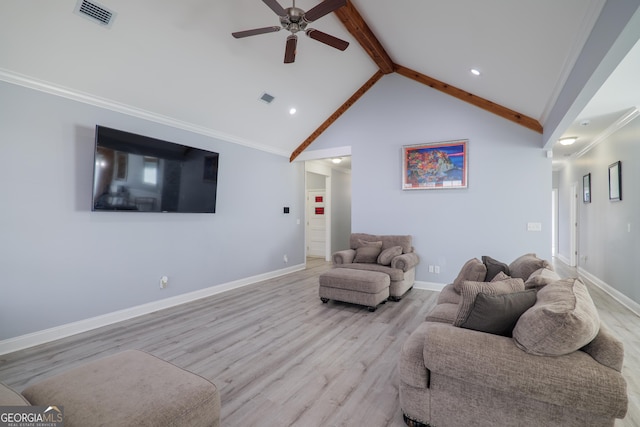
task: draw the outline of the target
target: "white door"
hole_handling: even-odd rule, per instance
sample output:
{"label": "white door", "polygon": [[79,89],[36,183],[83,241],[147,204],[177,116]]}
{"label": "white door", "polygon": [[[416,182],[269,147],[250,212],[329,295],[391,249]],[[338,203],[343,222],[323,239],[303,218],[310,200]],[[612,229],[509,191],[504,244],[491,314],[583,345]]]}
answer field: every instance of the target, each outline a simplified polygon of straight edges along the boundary
{"label": "white door", "polygon": [[307,256],[318,257],[325,257],[326,243],[326,192],[323,190],[309,190],[307,194],[308,199],[307,202]]}

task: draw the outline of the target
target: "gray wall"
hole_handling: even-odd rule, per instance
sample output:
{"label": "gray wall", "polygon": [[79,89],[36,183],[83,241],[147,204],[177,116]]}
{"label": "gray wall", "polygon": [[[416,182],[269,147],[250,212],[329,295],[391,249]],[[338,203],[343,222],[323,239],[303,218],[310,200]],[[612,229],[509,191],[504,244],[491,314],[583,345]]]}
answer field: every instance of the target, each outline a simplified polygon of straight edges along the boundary
{"label": "gray wall", "polygon": [[[414,236],[414,245],[422,260],[417,270],[417,280],[447,284],[453,280],[466,260],[486,254],[508,263],[524,253],[533,252],[546,259],[551,258],[551,161],[542,149],[542,135],[396,74],[391,74],[384,77],[308,148],[314,150],[347,146],[352,146],[352,231],[382,234],[410,234]],[[442,141],[462,138],[469,139],[469,185],[468,189],[401,191],[401,153],[403,145]],[[527,222],[541,222],[543,232],[527,232]],[[428,273],[428,264],[440,266],[440,274]]]}
{"label": "gray wall", "polygon": [[[584,155],[572,161],[559,174],[559,189],[561,226],[559,230],[560,238],[559,255],[569,259],[570,231],[570,224],[568,224],[571,188],[574,183],[578,183],[579,199],[577,206],[578,230],[577,234],[578,266],[637,303],[640,303],[640,288],[638,284],[636,263],[640,256],[640,200],[636,185],[640,180],[640,170],[638,166],[640,159],[640,118],[636,118],[624,127],[615,132]],[[622,201],[610,201],[608,194],[608,166],[617,161],[622,161]],[[591,172],[591,203],[582,203],[582,177]]]}
{"label": "gray wall", "polygon": [[[0,340],[10,338],[107,313],[304,263],[304,227],[295,222],[304,215],[304,164],[290,163],[286,158],[9,84],[0,81],[0,194],[2,199],[0,213],[0,267],[3,277],[0,287]],[[94,127],[98,124],[220,152],[217,214],[184,214],[91,212]],[[169,276],[168,289],[158,289],[161,275]],[[283,215],[283,205],[291,208],[291,215]],[[283,264],[283,253],[289,256],[289,265]]]}

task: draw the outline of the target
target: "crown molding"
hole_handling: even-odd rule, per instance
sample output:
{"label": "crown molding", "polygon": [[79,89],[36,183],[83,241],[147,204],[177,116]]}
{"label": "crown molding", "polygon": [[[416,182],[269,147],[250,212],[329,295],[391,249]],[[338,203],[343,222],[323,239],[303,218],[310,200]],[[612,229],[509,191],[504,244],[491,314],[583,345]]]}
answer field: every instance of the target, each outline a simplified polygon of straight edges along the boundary
{"label": "crown molding", "polygon": [[224,141],[289,158],[290,153],[215,130],[207,127],[184,121],[135,107],[115,101],[65,87],[0,68],[0,81],[24,87],[108,110],[175,128],[218,139]]}

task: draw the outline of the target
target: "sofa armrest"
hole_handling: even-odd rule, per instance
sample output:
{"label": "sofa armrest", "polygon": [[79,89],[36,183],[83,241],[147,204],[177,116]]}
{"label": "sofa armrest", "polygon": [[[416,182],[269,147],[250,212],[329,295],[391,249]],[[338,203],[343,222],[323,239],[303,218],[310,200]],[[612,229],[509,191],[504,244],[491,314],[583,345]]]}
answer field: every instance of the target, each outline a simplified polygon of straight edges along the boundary
{"label": "sofa armrest", "polygon": [[354,258],[355,260],[356,251],[352,249],[345,250],[339,251],[332,254],[332,260],[334,265],[343,264],[348,264],[353,263]]}
{"label": "sofa armrest", "polygon": [[394,257],[391,262],[391,267],[399,269],[405,272],[416,266],[419,262],[419,256],[414,252],[410,252],[412,253],[407,253]]}
{"label": "sofa armrest", "polygon": [[531,355],[517,348],[511,338],[456,327],[442,323],[428,323],[423,354],[426,368],[435,373],[475,384],[559,406],[576,408],[586,412],[621,418],[626,414],[627,406],[626,382],[620,373],[599,363],[585,352],[577,351],[564,356],[550,357]]}

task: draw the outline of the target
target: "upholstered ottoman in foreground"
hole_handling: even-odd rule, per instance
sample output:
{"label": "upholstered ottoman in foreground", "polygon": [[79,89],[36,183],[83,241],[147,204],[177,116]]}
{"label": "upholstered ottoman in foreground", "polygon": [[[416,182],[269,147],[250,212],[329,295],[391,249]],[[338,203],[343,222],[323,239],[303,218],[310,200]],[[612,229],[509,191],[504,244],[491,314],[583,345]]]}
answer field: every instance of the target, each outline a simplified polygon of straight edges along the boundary
{"label": "upholstered ottoman in foreground", "polygon": [[389,275],[383,273],[371,271],[336,268],[322,274],[319,279],[319,295],[323,303],[327,303],[330,299],[367,306],[370,311],[375,311],[378,305],[386,302],[389,297],[389,292],[390,280]]}
{"label": "upholstered ottoman in foreground", "polygon": [[142,351],[129,350],[94,361],[42,381],[26,388],[21,394],[32,404],[37,406],[54,405],[64,406],[64,426],[69,427],[79,426],[86,427],[102,425],[119,426],[187,426],[218,427],[220,423],[220,397],[216,386],[210,381]]}

